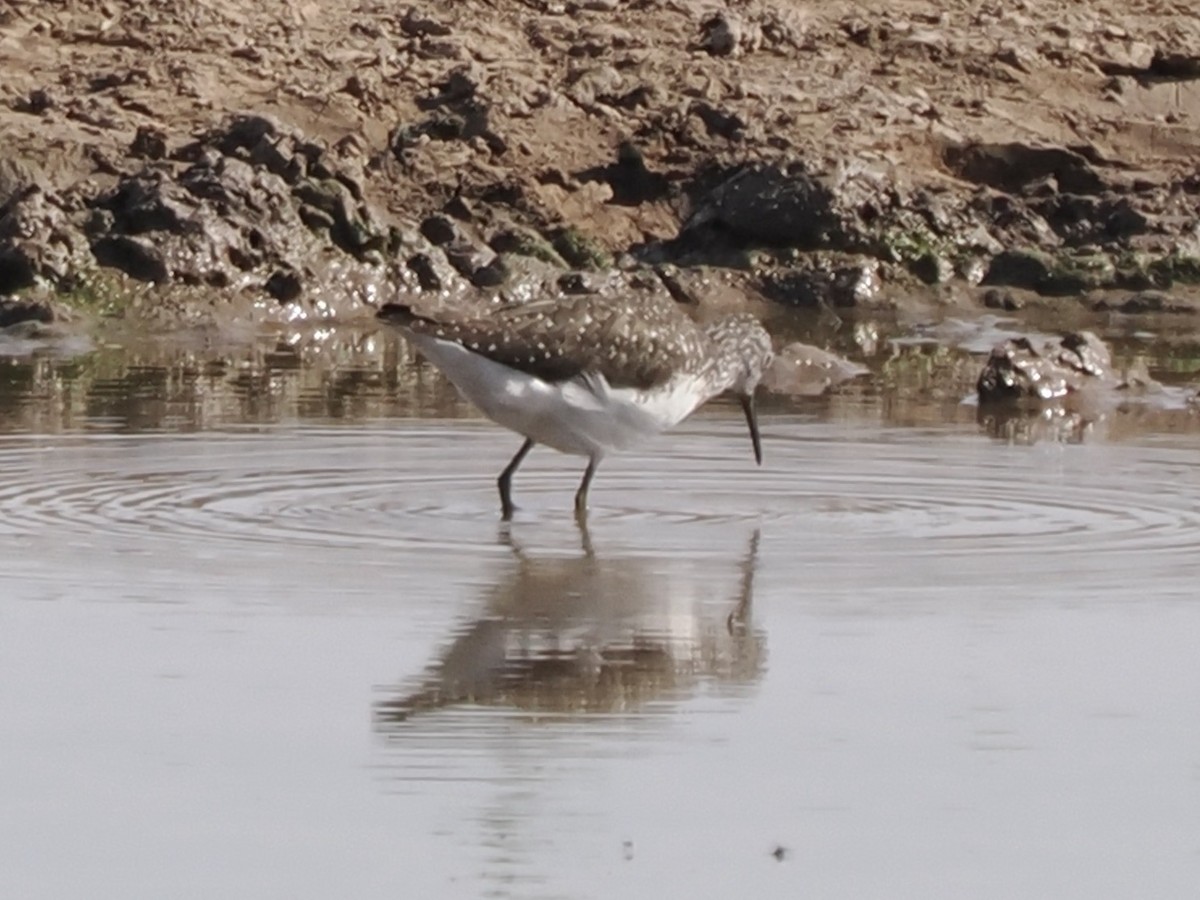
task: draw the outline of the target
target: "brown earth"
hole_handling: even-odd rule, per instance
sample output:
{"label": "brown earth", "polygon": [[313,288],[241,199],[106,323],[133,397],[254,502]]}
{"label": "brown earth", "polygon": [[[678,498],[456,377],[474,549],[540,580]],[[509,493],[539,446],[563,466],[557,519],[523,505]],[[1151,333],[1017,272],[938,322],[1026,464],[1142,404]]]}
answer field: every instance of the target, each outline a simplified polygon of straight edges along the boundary
{"label": "brown earth", "polygon": [[[1075,0],[716,3],[600,0],[464,0],[450,4],[284,0],[161,0],[0,0],[0,292],[50,288],[95,296],[94,270],[165,287],[192,287],[171,309],[347,313],[387,292],[651,289],[717,301],[759,296],[793,305],[889,302],[918,283],[951,285],[994,306],[1009,305],[1009,287],[1048,295],[1179,287],[1200,275],[1196,212],[1200,186],[1200,8],[1189,2]],[[247,303],[213,302],[211,286]]]}

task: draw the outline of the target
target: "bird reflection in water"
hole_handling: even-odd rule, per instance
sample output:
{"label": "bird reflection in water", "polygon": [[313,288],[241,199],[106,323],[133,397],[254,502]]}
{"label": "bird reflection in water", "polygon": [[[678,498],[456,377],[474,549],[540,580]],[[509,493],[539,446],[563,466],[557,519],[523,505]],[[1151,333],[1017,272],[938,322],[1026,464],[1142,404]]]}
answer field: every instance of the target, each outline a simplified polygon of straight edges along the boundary
{"label": "bird reflection in water", "polygon": [[604,557],[594,551],[586,526],[581,525],[582,550],[571,558],[531,554],[504,528],[501,539],[512,551],[505,571],[485,594],[483,610],[459,631],[411,691],[376,705],[380,727],[395,726],[417,714],[468,704],[506,707],[532,713],[579,714],[635,711],[651,702],[684,699],[704,680],[735,689],[758,681],[765,667],[765,636],[750,621],[760,532],[754,531],[743,556],[737,560],[737,586],[726,602],[715,602],[712,566],[684,558],[641,556]]}

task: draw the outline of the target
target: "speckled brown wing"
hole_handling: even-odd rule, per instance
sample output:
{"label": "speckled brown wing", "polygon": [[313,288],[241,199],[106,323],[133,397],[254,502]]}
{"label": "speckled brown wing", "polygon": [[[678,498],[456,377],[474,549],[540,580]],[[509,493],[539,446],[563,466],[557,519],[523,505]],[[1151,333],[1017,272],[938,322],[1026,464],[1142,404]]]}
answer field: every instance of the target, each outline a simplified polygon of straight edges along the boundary
{"label": "speckled brown wing", "polygon": [[426,315],[416,313],[409,307],[391,303],[380,312],[380,318],[418,333],[453,341],[494,361],[551,382],[571,379],[587,371],[602,374],[612,387],[650,388],[665,382],[674,373],[690,370],[706,358],[708,338],[671,300],[659,297],[609,298],[588,296],[539,300],[481,310],[442,310]]}

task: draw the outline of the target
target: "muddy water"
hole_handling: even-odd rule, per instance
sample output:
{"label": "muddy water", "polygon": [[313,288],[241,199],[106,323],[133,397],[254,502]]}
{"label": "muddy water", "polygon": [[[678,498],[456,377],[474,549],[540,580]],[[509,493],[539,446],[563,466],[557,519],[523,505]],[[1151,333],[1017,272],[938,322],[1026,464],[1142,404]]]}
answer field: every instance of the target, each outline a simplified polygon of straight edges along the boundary
{"label": "muddy water", "polygon": [[1200,560],[1200,433],[1186,409],[994,422],[961,403],[956,380],[929,380],[944,359],[818,400],[767,403],[765,467],[756,470],[737,408],[717,405],[649,448],[606,462],[593,485],[591,527],[581,532],[568,513],[579,461],[538,450],[517,477],[518,516],[509,528],[497,523],[494,477],[518,441],[467,414],[442,381],[393,346],[362,341],[310,350],[177,348],[170,359],[109,346],[82,357],[15,360],[0,381],[0,865],[7,897],[480,897],[1192,897],[1200,877]]}

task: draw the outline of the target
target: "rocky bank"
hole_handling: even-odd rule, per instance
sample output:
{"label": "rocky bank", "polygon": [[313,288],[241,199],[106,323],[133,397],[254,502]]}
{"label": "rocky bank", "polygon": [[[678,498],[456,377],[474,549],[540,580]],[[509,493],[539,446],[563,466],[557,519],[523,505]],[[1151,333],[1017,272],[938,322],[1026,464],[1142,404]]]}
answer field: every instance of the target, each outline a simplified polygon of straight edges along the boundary
{"label": "rocky bank", "polygon": [[682,0],[465,0],[453,4],[271,0],[148,4],[131,0],[0,0],[0,293],[20,296],[5,307],[45,319],[80,309],[163,324],[294,321],[359,315],[397,293],[511,298],[546,292],[660,291],[699,307],[762,304],[840,308],[894,305],[914,296],[1014,310],[1040,296],[1128,311],[1195,313],[1192,287],[1200,280],[1200,8],[1188,3],[1078,0],[829,3],[705,3]]}

